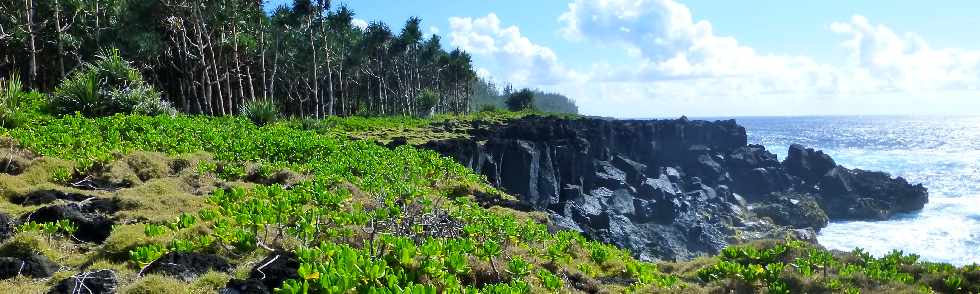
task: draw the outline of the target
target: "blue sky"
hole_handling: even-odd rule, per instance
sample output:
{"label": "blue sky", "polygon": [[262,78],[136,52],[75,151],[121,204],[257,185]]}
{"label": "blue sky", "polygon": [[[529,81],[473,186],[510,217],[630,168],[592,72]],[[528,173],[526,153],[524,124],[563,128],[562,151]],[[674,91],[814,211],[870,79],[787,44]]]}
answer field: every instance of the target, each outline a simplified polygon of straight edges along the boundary
{"label": "blue sky", "polygon": [[924,1],[777,1],[637,0],[501,1],[480,0],[438,1],[351,0],[334,2],[348,4],[362,21],[384,21],[396,29],[410,16],[420,16],[425,27],[442,36],[447,47],[459,47],[471,52],[481,73],[496,80],[561,92],[576,100],[584,113],[620,117],[774,115],[893,114],[980,114],[980,21],[980,2],[959,0],[931,3]]}

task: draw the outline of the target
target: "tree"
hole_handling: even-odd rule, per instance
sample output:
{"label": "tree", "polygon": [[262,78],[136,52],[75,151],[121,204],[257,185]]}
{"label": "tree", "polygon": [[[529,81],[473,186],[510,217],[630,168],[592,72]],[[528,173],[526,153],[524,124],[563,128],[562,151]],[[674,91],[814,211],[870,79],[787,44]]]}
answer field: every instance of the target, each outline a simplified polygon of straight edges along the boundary
{"label": "tree", "polygon": [[533,109],[533,105],[535,97],[534,91],[526,88],[512,94],[507,98],[506,103],[509,110],[514,111],[521,111]]}
{"label": "tree", "polygon": [[155,0],[135,1],[113,0],[17,0],[0,2],[0,74],[19,74],[33,90],[51,91],[57,83],[82,65],[98,60],[99,51],[104,48],[118,48],[121,54],[166,100],[183,112],[210,115],[240,114],[243,106],[260,99],[274,102],[284,116],[377,115],[428,115],[434,113],[463,113],[471,110],[476,78],[471,56],[462,50],[445,50],[438,36],[425,36],[421,18],[410,17],[397,32],[383,22],[373,22],[367,29],[353,25],[355,13],[343,5],[334,8],[329,0],[297,0],[268,12],[262,1],[246,0]]}

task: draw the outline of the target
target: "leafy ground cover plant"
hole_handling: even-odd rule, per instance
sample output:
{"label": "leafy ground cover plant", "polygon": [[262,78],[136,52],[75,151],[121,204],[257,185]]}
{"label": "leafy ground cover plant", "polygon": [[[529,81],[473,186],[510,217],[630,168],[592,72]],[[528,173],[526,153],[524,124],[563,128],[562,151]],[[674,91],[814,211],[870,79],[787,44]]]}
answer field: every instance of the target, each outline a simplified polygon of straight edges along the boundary
{"label": "leafy ground cover plant", "polygon": [[[486,185],[484,179],[446,157],[406,146],[390,149],[366,140],[350,140],[348,130],[368,131],[399,125],[401,118],[362,118],[316,122],[320,127],[289,121],[259,126],[241,117],[220,118],[117,115],[98,118],[70,115],[0,130],[1,135],[16,139],[22,146],[42,156],[73,160],[75,173],[84,173],[133,152],[158,152],[175,155],[207,151],[213,160],[203,161],[188,168],[196,176],[236,182],[249,173],[245,166],[257,166],[260,174],[286,168],[305,174],[304,180],[291,185],[273,184],[225,185],[202,194],[201,208],[140,222],[137,233],[155,241],[126,246],[122,258],[134,272],[169,252],[202,252],[239,260],[283,250],[295,253],[300,262],[298,276],[278,286],[279,293],[503,293],[580,292],[572,277],[595,282],[605,292],[709,292],[713,289],[814,293],[868,291],[884,285],[901,289],[925,288],[948,293],[968,293],[978,291],[977,267],[955,267],[918,261],[918,257],[898,252],[877,258],[860,251],[836,254],[798,241],[732,246],[704,263],[677,271],[678,263],[652,263],[635,260],[629,252],[589,240],[573,232],[549,232],[547,226],[527,213],[481,206],[471,195],[478,192],[497,197],[509,197]],[[429,125],[437,121],[404,118],[408,124]]]}

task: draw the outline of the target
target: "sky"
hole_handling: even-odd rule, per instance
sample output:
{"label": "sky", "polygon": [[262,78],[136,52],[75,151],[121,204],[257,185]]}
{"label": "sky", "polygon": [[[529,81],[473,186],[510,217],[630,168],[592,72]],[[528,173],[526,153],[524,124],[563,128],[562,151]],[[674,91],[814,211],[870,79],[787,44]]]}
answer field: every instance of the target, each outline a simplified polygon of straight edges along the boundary
{"label": "sky", "polygon": [[[694,116],[873,115],[904,114],[957,115],[980,115],[980,18],[976,17],[980,2],[967,0],[925,1],[889,0],[850,1],[846,0],[798,1],[757,0],[735,1],[699,0],[413,0],[334,0],[353,9],[361,26],[373,21],[387,22],[396,32],[411,15],[421,17],[427,33],[440,35],[447,49],[460,48],[472,53],[479,74],[497,82],[558,92],[575,100],[583,114],[630,118]],[[275,0],[268,5],[273,6],[290,0]]]}

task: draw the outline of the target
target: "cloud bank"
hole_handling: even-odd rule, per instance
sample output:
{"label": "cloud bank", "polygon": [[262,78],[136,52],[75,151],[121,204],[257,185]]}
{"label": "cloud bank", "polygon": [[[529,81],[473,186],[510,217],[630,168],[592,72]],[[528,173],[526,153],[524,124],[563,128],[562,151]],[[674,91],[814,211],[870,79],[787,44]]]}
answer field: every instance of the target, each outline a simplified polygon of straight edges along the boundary
{"label": "cloud bank", "polygon": [[[523,36],[517,26],[503,26],[495,13],[479,18],[450,18],[452,45],[489,59],[496,68],[482,69],[483,73],[523,85],[552,87],[577,100],[583,110],[592,114],[631,117],[690,114],[714,116],[735,115],[829,114],[880,113],[912,113],[924,111],[920,105],[942,101],[954,110],[964,105],[980,106],[970,95],[980,87],[980,52],[962,49],[932,49],[921,36],[910,33],[900,34],[885,25],[877,24],[860,15],[828,25],[828,33],[838,34],[849,57],[838,64],[823,64],[810,57],[765,53],[740,43],[734,36],[718,35],[709,20],[696,20],[688,7],[673,0],[574,0],[558,20],[562,24],[561,34],[567,41],[579,44],[619,48],[631,58],[628,64],[595,63],[589,69],[571,69],[564,65],[554,51]],[[931,111],[943,112],[951,109],[936,108]]]}

